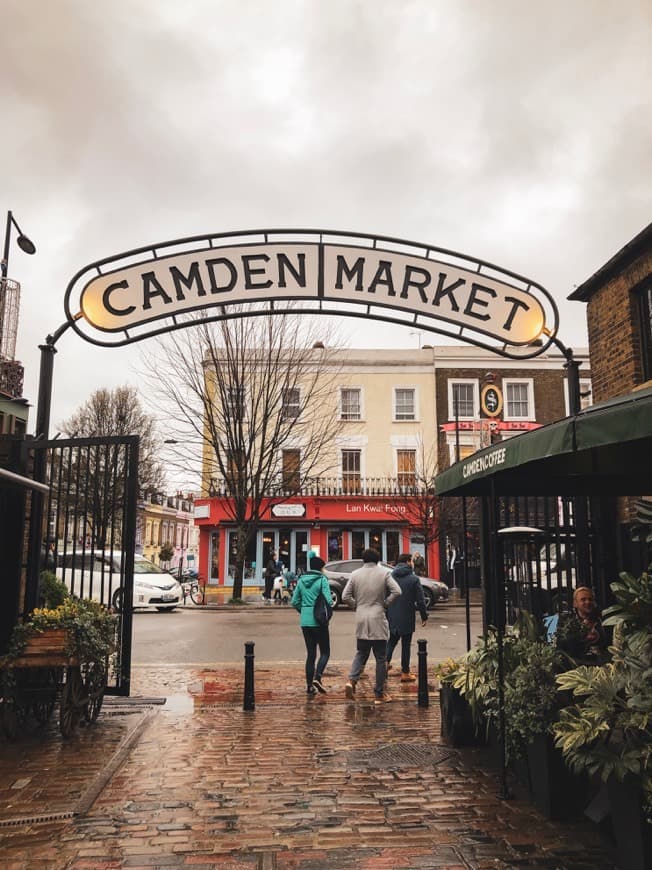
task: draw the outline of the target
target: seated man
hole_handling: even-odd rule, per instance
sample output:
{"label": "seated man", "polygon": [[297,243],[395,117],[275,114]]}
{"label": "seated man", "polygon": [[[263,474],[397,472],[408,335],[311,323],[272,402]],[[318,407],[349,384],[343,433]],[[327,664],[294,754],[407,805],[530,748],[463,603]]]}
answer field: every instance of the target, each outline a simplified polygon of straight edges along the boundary
{"label": "seated man", "polygon": [[574,658],[589,663],[599,664],[605,660],[610,640],[601,622],[601,614],[596,604],[593,591],[588,587],[578,587],[573,594],[573,609],[570,615],[560,618],[556,633],[557,646]]}

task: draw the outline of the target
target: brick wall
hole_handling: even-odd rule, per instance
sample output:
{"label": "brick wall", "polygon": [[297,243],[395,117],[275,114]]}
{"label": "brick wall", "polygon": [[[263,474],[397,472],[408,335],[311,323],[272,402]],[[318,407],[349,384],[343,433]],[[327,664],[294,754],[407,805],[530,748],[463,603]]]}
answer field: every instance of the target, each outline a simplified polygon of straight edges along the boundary
{"label": "brick wall", "polygon": [[635,289],[652,274],[652,250],[637,258],[631,265],[592,294],[587,304],[587,319],[592,372],[594,402],[598,402],[629,391],[643,381],[641,340]]}

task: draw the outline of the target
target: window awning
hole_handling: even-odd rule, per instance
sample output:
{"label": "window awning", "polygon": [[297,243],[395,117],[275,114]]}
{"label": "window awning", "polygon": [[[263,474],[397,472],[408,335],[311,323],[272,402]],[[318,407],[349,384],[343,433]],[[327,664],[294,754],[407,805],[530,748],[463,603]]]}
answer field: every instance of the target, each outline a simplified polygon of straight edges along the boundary
{"label": "window awning", "polygon": [[476,496],[490,494],[493,486],[495,495],[652,495],[652,388],[646,388],[593,406],[576,415],[492,445],[455,464],[435,477],[436,494],[443,496],[461,495]]}

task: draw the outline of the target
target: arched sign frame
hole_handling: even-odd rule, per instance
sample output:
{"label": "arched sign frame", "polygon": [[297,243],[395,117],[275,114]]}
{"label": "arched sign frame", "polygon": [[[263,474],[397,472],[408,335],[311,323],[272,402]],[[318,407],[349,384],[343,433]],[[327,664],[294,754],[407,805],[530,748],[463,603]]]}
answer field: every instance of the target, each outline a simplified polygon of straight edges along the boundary
{"label": "arched sign frame", "polygon": [[443,248],[391,237],[330,230],[286,229],[261,229],[188,237],[138,248],[88,264],[73,277],[65,293],[66,324],[87,341],[100,346],[121,346],[192,325],[201,310],[203,322],[279,313],[370,318],[435,333],[484,348],[510,359],[530,359],[543,353],[556,339],[560,316],[554,299],[540,284],[489,262]]}

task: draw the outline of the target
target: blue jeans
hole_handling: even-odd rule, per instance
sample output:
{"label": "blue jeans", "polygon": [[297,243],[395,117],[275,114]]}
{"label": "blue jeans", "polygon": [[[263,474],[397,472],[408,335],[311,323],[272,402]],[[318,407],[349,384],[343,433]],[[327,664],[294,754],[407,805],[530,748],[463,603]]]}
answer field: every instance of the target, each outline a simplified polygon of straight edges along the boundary
{"label": "blue jeans", "polygon": [[383,639],[373,640],[358,638],[356,642],[356,654],[352,663],[349,678],[351,680],[357,681],[368,660],[370,652],[373,650],[376,663],[375,684],[374,691],[375,697],[381,697],[384,692],[384,686],[387,674],[386,669],[386,655],[387,641]]}
{"label": "blue jeans", "polygon": [[[330,655],[330,643],[329,630],[328,626],[319,626],[315,627],[303,627],[302,631],[307,652],[305,670],[307,686],[310,687],[315,677],[320,680],[328,662]],[[318,646],[320,654],[315,670],[315,662]]]}

